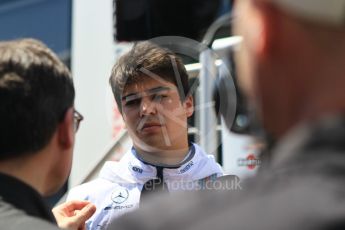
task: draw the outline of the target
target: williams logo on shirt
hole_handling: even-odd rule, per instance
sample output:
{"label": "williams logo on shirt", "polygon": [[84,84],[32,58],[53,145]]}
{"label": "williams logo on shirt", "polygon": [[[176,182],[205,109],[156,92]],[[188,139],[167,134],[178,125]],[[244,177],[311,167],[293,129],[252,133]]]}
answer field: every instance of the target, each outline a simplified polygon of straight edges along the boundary
{"label": "williams logo on shirt", "polygon": [[143,173],[143,169],[142,169],[138,167],[134,166],[133,165],[132,170],[141,174]]}
{"label": "williams logo on shirt", "polygon": [[133,166],[130,162],[128,165],[129,170],[133,171],[133,172],[142,174],[143,173],[143,169],[137,166]]}
{"label": "williams logo on shirt", "polygon": [[186,172],[191,169],[191,168],[194,164],[193,161],[190,161],[186,166],[179,171],[180,174],[182,174]]}

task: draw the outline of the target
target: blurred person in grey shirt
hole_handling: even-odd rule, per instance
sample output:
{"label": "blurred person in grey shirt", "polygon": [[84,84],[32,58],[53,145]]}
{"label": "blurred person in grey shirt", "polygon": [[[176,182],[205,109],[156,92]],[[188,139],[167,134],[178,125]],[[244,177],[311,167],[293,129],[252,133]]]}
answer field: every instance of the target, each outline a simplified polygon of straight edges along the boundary
{"label": "blurred person in grey shirt", "polygon": [[187,194],[170,198],[163,196],[151,200],[151,204],[133,213],[113,221],[111,229],[250,229],[343,229],[345,224],[345,89],[345,0],[237,0],[235,4],[234,32],[243,37],[243,41],[236,55],[236,61],[240,86],[245,93],[258,117],[266,133],[274,143],[266,155],[262,156],[263,164],[261,170],[256,177],[247,181],[244,191],[238,192],[231,191],[207,192]]}

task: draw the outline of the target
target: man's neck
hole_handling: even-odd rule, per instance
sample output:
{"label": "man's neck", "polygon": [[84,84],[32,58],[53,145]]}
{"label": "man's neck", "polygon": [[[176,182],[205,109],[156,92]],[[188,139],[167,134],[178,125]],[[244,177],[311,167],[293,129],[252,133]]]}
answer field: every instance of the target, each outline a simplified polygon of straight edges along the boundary
{"label": "man's neck", "polygon": [[[345,118],[345,92],[344,95],[337,97],[332,98],[328,97],[320,98],[314,98],[314,100],[308,100],[309,104],[304,106],[304,108],[294,113],[286,113],[292,115],[287,118],[280,120],[280,129],[277,129],[277,125],[274,129],[280,131],[275,133],[276,138],[280,139],[282,137],[286,134],[292,129],[301,124],[306,122],[309,123],[321,119],[325,117],[343,115]],[[331,93],[328,95],[336,95]]]}
{"label": "man's neck", "polygon": [[[295,70],[291,70],[292,72],[284,71],[289,76],[284,76],[284,78],[288,78],[290,76],[296,76],[295,79],[306,79],[304,80],[296,81],[295,87],[287,92],[283,94],[289,96],[274,105],[270,104],[266,107],[274,108],[275,115],[266,116],[265,125],[269,127],[268,130],[272,132],[277,139],[279,139],[289,132],[293,128],[304,122],[311,122],[329,116],[345,114],[345,92],[342,86],[345,85],[345,72],[342,63],[345,64],[345,54],[344,57],[339,63],[334,63],[333,59],[329,58],[331,60],[321,59],[314,60],[309,68]],[[306,59],[310,62],[308,58],[304,58]]]}
{"label": "man's neck", "polygon": [[177,165],[183,161],[187,156],[189,152],[189,148],[188,144],[182,148],[176,149],[165,150],[153,151],[146,151],[142,149],[135,146],[136,154],[137,152],[138,156],[146,162],[155,165]]}

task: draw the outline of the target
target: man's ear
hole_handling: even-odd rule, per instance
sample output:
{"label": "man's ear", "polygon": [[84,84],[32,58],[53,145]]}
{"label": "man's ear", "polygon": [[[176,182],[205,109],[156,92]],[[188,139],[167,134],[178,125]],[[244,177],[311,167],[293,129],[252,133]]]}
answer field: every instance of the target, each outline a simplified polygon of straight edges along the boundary
{"label": "man's ear", "polygon": [[123,122],[124,126],[124,127],[122,128],[127,129],[126,119],[125,116],[126,116],[123,112],[122,110],[121,114],[121,118]]}
{"label": "man's ear", "polygon": [[189,95],[185,98],[185,102],[184,100],[183,105],[185,109],[187,117],[191,117],[193,115],[194,111],[194,106],[193,97],[190,95]]}
{"label": "man's ear", "polygon": [[251,39],[256,39],[250,44],[255,44],[254,50],[260,58],[266,58],[271,55],[274,51],[274,47],[277,39],[275,39],[279,34],[279,27],[277,31],[277,23],[278,18],[275,17],[276,9],[271,5],[264,1],[257,1],[253,4],[258,4],[258,9],[255,14],[256,16],[254,21],[253,19],[254,26],[251,27],[253,31],[249,32]]}
{"label": "man's ear", "polygon": [[74,128],[74,120],[73,116],[74,110],[71,106],[71,108],[69,108],[65,114],[63,119],[58,125],[57,131],[58,133],[58,140],[59,146],[64,149],[68,149],[72,147],[73,147],[74,141],[74,137],[75,133]]}

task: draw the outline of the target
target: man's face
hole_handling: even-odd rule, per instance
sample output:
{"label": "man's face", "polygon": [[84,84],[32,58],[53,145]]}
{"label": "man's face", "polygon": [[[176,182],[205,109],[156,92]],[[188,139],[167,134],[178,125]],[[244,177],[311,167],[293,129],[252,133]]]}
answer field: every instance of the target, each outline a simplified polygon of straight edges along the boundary
{"label": "man's face", "polygon": [[295,27],[291,20],[275,8],[268,4],[268,1],[252,0],[238,0],[235,6],[234,32],[243,37],[242,44],[235,57],[238,74],[239,84],[258,116],[263,126],[268,133],[277,138],[283,135],[290,127],[296,121],[292,120],[294,114],[298,109],[300,99],[299,97],[303,80],[296,72],[301,72],[296,67],[296,52],[291,44],[298,43],[300,38],[295,38]]}
{"label": "man's face", "polygon": [[175,150],[187,145],[187,118],[191,116],[193,112],[193,100],[191,96],[187,97],[183,103],[181,100],[177,88],[174,84],[160,78],[156,79],[148,77],[143,77],[143,80],[129,85],[125,87],[122,97],[122,110],[123,118],[129,133],[134,143],[135,147],[146,151],[169,150]]}

